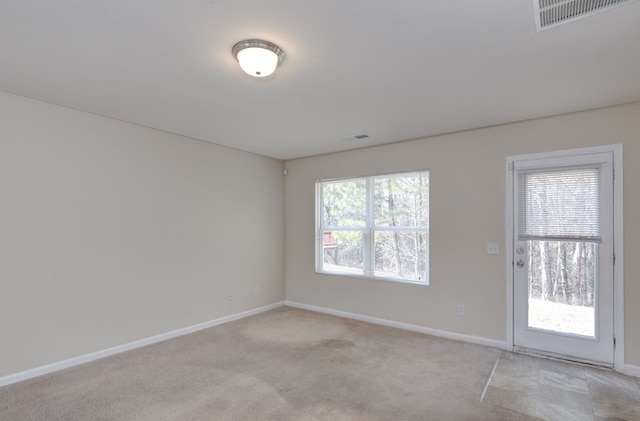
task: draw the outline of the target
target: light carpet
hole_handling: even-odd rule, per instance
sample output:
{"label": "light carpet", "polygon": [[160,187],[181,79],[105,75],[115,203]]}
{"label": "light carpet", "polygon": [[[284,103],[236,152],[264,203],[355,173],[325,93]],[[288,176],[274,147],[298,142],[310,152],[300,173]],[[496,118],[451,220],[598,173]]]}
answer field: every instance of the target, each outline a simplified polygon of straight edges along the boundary
{"label": "light carpet", "polygon": [[255,420],[530,420],[535,419],[479,400],[499,351],[492,348],[444,339],[298,309],[283,307],[268,312],[19,383],[0,388],[0,420]]}

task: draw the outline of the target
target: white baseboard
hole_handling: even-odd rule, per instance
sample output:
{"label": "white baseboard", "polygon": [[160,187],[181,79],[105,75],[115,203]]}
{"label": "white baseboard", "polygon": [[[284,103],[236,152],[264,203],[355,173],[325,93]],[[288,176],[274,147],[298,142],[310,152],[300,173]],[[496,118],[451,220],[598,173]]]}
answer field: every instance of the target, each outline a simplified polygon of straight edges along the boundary
{"label": "white baseboard", "polygon": [[167,340],[192,333],[236,320],[244,318],[283,306],[285,302],[279,302],[273,304],[242,312],[220,318],[195,325],[171,331],[125,344],[106,349],[38,367],[9,375],[0,377],[0,387],[61,370],[110,356],[138,348]]}
{"label": "white baseboard", "polygon": [[[281,307],[284,305],[288,306],[337,316],[430,335],[455,340],[493,347],[505,350],[510,350],[506,342],[487,338],[461,334],[373,317],[289,301],[284,301],[227,316],[214,320],[168,332],[110,348],[12,374],[0,377],[0,387],[26,380],[124,352],[185,335]],[[631,376],[640,377],[640,366],[626,364],[623,373]]]}
{"label": "white baseboard", "polygon": [[625,369],[624,367],[623,373],[627,375],[636,377],[640,377],[640,366],[636,366],[628,364],[625,364]]}
{"label": "white baseboard", "polygon": [[285,301],[285,305],[293,307],[323,313],[371,323],[421,333],[444,338],[487,346],[497,348],[504,350],[509,350],[506,341],[503,341],[445,331],[416,325],[388,320],[369,316],[352,313],[289,301]]}

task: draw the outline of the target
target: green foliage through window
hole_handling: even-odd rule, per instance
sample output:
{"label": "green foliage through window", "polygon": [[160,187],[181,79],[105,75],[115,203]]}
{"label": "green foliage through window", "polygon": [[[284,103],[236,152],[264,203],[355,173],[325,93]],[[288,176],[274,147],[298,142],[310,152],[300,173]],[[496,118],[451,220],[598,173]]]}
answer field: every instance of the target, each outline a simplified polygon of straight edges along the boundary
{"label": "green foliage through window", "polygon": [[319,272],[358,275],[428,284],[429,226],[429,184],[428,171],[318,182],[317,266]]}

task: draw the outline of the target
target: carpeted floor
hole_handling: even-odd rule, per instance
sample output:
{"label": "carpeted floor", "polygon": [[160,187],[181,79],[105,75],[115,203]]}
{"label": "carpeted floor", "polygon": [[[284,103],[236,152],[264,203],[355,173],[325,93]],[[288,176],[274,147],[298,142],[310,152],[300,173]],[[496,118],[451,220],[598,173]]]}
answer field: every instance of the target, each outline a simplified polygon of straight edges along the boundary
{"label": "carpeted floor", "polygon": [[530,420],[535,419],[479,400],[500,351],[491,348],[443,339],[287,307],[283,307],[255,316],[48,375],[0,388],[0,420],[22,421],[31,420],[376,420]]}

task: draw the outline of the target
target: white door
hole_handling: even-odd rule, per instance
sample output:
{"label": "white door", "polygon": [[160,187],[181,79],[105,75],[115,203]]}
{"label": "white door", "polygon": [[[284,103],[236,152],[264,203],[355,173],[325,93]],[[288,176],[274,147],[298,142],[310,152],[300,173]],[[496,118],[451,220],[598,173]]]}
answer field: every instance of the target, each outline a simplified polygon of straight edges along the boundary
{"label": "white door", "polygon": [[513,246],[513,331],[514,348],[607,365],[614,365],[614,307],[613,196],[613,153],[606,152],[543,158],[519,157],[513,160],[512,172]]}

